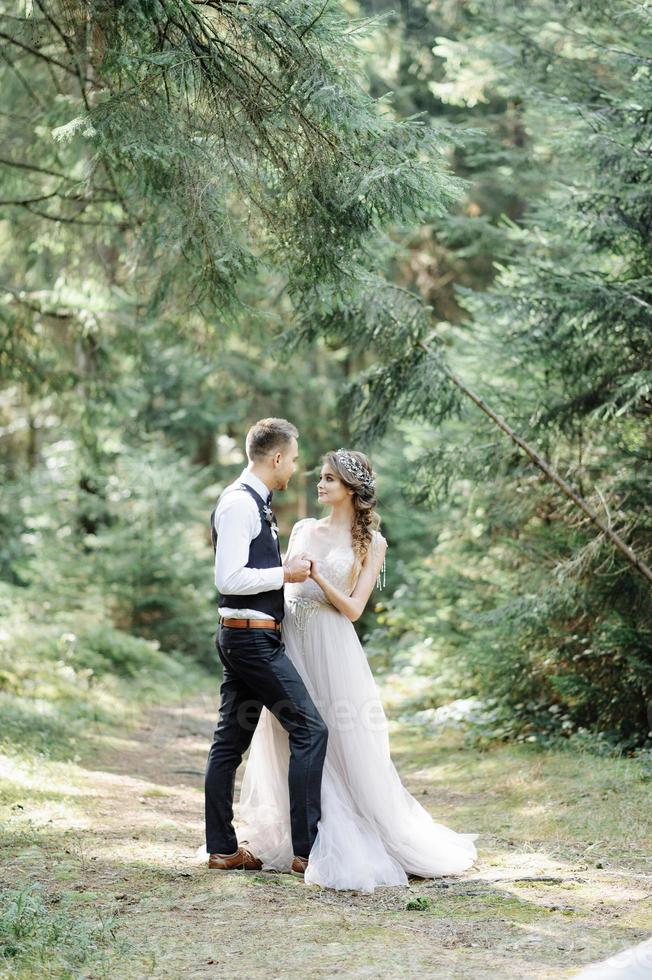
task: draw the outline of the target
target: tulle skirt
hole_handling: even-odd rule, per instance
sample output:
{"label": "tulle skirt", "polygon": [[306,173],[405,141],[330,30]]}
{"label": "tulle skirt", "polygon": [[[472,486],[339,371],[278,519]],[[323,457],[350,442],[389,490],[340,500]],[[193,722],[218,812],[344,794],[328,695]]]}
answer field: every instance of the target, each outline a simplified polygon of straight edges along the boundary
{"label": "tulle skirt", "polygon": [[[476,858],[475,833],[458,833],[435,821],[402,784],[391,759],[387,721],[369,665],[352,623],[330,605],[289,601],[282,631],[287,653],[295,665],[330,731],[322,781],[321,814],[317,837],[310,854],[304,881],[326,887],[372,891],[375,887],[407,884],[407,874],[431,877],[460,873],[472,866]],[[263,869],[289,870],[293,857],[290,825],[288,779],[289,751],[288,735],[270,711],[264,708],[252,741],[242,785],[236,824],[237,834],[263,862]]]}

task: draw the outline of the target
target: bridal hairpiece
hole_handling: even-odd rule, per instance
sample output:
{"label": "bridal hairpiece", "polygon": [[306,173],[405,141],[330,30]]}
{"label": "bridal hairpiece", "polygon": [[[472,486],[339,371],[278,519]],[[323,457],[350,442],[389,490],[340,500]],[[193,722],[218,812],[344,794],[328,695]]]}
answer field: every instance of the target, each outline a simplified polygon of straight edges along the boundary
{"label": "bridal hairpiece", "polygon": [[375,480],[369,471],[350,452],[345,449],[338,449],[335,454],[339,463],[357,480],[367,489],[371,491],[375,490]]}
{"label": "bridal hairpiece", "polygon": [[[376,484],[373,476],[361,463],[354,455],[345,449],[341,448],[336,451],[335,455],[339,463],[370,492],[374,492]],[[386,566],[384,555],[381,569],[378,575],[376,585],[381,590],[385,587]]]}

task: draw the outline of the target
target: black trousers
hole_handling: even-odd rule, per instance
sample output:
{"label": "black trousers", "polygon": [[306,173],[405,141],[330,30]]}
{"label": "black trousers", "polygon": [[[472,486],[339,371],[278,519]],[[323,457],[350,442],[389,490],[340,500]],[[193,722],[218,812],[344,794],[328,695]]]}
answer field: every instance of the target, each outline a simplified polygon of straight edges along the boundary
{"label": "black trousers", "polygon": [[321,814],[321,781],[328,736],[328,730],[295,667],[287,656],[280,632],[274,630],[227,627],[220,625],[216,635],[216,646],[224,669],[218,721],[209,752],[205,775],[205,800],[206,846],[209,853],[233,854],[239,845],[232,825],[235,775],[244,753],[249,746],[263,707],[271,711],[289,734],[290,761],[288,774],[292,841],[295,855],[308,856],[317,834],[317,824]]}

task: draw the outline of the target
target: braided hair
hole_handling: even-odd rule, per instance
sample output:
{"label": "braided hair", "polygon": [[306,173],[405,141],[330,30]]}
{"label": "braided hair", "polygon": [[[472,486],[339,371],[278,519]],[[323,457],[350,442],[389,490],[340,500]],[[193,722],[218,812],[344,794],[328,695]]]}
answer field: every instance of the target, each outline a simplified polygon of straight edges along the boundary
{"label": "braided hair", "polygon": [[340,449],[325,454],[322,461],[328,464],[344,485],[353,491],[352,500],[354,515],[351,531],[353,551],[356,558],[356,573],[360,570],[368,553],[372,538],[373,531],[380,527],[380,516],[374,509],[377,501],[376,494],[376,479],[369,460],[364,453],[353,450]]}

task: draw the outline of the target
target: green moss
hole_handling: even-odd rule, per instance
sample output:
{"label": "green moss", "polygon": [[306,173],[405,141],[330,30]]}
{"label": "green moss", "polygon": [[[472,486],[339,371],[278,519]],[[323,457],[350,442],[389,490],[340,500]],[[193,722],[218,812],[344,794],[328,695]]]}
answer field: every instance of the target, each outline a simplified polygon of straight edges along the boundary
{"label": "green moss", "polygon": [[553,914],[550,909],[537,903],[529,902],[512,895],[489,891],[482,894],[476,893],[433,898],[427,898],[424,910],[435,917],[447,920],[454,919],[464,919],[483,920],[498,919],[502,921],[511,921],[526,924],[540,921]]}

